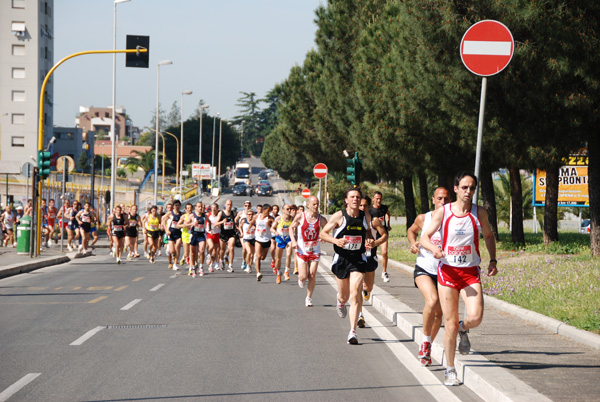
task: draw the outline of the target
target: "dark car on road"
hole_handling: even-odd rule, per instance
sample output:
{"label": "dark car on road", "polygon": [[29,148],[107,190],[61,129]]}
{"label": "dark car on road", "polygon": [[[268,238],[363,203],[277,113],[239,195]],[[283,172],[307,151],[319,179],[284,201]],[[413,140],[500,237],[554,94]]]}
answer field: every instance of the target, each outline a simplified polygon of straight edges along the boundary
{"label": "dark car on road", "polygon": [[268,175],[268,172],[265,170],[263,170],[258,173],[258,175],[259,179],[263,179],[263,180],[267,179]]}
{"label": "dark car on road", "polygon": [[273,191],[272,187],[268,184],[263,183],[258,185],[257,186],[255,191],[256,195],[263,196],[271,196],[273,195]]}
{"label": "dark car on road", "polygon": [[233,195],[236,196],[240,196],[244,195],[248,196],[252,196],[253,192],[252,188],[250,185],[243,183],[238,183],[236,184],[235,184],[232,190]]}

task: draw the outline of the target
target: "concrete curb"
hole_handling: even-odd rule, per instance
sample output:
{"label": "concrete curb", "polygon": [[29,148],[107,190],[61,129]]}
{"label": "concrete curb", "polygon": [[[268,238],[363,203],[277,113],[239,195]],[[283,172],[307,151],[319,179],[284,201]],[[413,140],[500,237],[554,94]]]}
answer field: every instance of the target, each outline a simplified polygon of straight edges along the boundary
{"label": "concrete curb", "polygon": [[[585,331],[539,313],[532,311],[523,308],[493,297],[484,294],[484,303],[492,306],[497,309],[515,316],[524,320],[540,326],[553,332],[553,333],[561,335],[581,344],[595,349],[600,351],[600,335]],[[388,260],[389,265],[403,270],[412,274],[414,270],[414,268],[400,262],[392,260]]]}
{"label": "concrete curb", "polygon": [[[473,350],[466,356],[456,355],[455,364],[458,373],[464,384],[483,400],[490,401],[514,401],[523,402],[535,400],[539,402],[552,401],[504,369],[491,362]],[[375,285],[371,297],[371,306],[393,323],[418,345],[423,335],[422,328],[422,319],[421,312],[416,312],[383,289]],[[432,345],[432,358],[438,363],[443,365],[444,359],[444,353],[443,342],[438,341],[444,339],[444,328],[442,327],[439,332],[436,340]],[[331,257],[322,255],[319,271],[322,275],[334,276],[328,268],[331,264]],[[336,286],[332,281],[332,286]]]}
{"label": "concrete curb", "polygon": [[24,263],[20,263],[12,264],[0,269],[0,279],[16,275],[33,271],[42,268],[54,265],[56,265],[71,261],[68,256],[58,256],[56,257],[50,257],[42,259]]}

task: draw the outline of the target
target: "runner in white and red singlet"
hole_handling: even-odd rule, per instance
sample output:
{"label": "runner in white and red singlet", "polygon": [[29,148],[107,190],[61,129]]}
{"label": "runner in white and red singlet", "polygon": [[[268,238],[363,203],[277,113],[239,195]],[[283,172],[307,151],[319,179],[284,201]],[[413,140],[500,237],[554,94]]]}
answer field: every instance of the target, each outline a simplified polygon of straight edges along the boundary
{"label": "runner in white and red singlet", "polygon": [[[470,344],[467,333],[469,329],[479,326],[483,317],[483,304],[482,287],[479,273],[481,260],[479,249],[479,234],[482,233],[491,259],[488,268],[488,276],[497,275],[495,241],[485,209],[471,202],[477,188],[477,179],[472,173],[462,172],[455,177],[454,190],[458,196],[456,201],[436,210],[427,229],[423,231],[421,238],[421,246],[432,253],[435,258],[440,259],[438,270],[438,292],[445,323],[444,345],[446,361],[445,385],[460,385],[454,362],[457,335],[460,335],[459,350],[460,354],[469,354]],[[464,321],[459,322],[458,308],[459,302],[459,294],[461,294],[466,306],[466,313]],[[431,238],[441,226],[442,248],[432,243]]]}
{"label": "runner in white and red singlet", "polygon": [[308,211],[302,213],[298,212],[290,227],[291,248],[296,248],[296,254],[298,258],[298,283],[300,288],[304,288],[305,283],[308,278],[307,294],[305,301],[305,307],[313,307],[312,295],[316,284],[316,274],[320,257],[320,231],[327,224],[327,220],[318,213],[319,205],[318,197],[312,196],[307,199],[307,207]]}

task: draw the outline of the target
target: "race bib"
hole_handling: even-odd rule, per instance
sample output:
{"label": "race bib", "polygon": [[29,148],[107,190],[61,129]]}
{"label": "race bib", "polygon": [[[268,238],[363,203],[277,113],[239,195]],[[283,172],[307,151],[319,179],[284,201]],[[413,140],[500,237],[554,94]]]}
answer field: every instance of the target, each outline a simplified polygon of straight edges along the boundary
{"label": "race bib", "polygon": [[123,226],[121,225],[116,225],[113,227],[113,231],[118,232],[116,231],[121,231],[123,230]]}
{"label": "race bib", "polygon": [[171,224],[170,227],[172,228],[177,229],[177,224],[178,222],[174,220],[170,222],[172,223]]}
{"label": "race bib", "polygon": [[89,223],[91,220],[89,216],[86,216],[82,215],[82,221],[86,223]]}
{"label": "race bib", "polygon": [[194,219],[194,230],[197,232],[204,232],[205,228],[204,229],[204,225],[200,224],[197,219]]}
{"label": "race bib", "polygon": [[157,231],[158,229],[158,225],[153,224],[149,224],[149,230],[153,231]]}
{"label": "race bib", "polygon": [[473,256],[471,246],[448,246],[446,256],[447,261],[450,263],[458,263],[456,264],[465,263],[469,263],[473,261]]}
{"label": "race bib", "polygon": [[223,226],[224,230],[233,230],[234,226],[234,224],[235,223],[231,222],[226,221]]}
{"label": "race bib", "polygon": [[137,221],[135,220],[130,220],[129,222],[129,226],[131,227],[135,227],[137,225]]}
{"label": "race bib", "polygon": [[317,242],[315,241],[309,241],[304,243],[304,250],[308,253],[313,253],[317,247]]}
{"label": "race bib", "polygon": [[289,237],[289,227],[287,228],[281,228],[281,235],[284,237]]}
{"label": "race bib", "polygon": [[346,245],[345,243],[344,249],[352,251],[355,251],[360,250],[362,242],[362,236],[351,236],[347,235],[343,237],[346,241]]}
{"label": "race bib", "polygon": [[257,228],[256,230],[256,234],[260,235],[258,236],[263,236],[267,233],[267,229],[263,228]]}

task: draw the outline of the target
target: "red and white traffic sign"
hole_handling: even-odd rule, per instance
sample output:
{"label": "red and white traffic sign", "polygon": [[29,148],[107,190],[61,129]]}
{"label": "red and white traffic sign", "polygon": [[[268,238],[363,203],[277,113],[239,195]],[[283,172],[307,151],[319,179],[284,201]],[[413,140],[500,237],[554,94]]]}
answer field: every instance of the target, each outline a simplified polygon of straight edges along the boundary
{"label": "red and white traffic sign", "polygon": [[460,47],[460,54],[463,63],[468,70],[477,75],[486,77],[499,73],[508,65],[512,58],[514,51],[514,39],[509,29],[503,24],[494,20],[483,20],[471,26],[465,33],[462,39]]}
{"label": "red and white traffic sign", "polygon": [[315,165],[313,171],[314,175],[318,178],[321,179],[327,176],[328,172],[327,166],[326,165],[322,163],[319,163]]}
{"label": "red and white traffic sign", "polygon": [[309,188],[308,190],[307,188],[302,191],[302,196],[305,198],[309,198],[311,196],[311,192]]}

